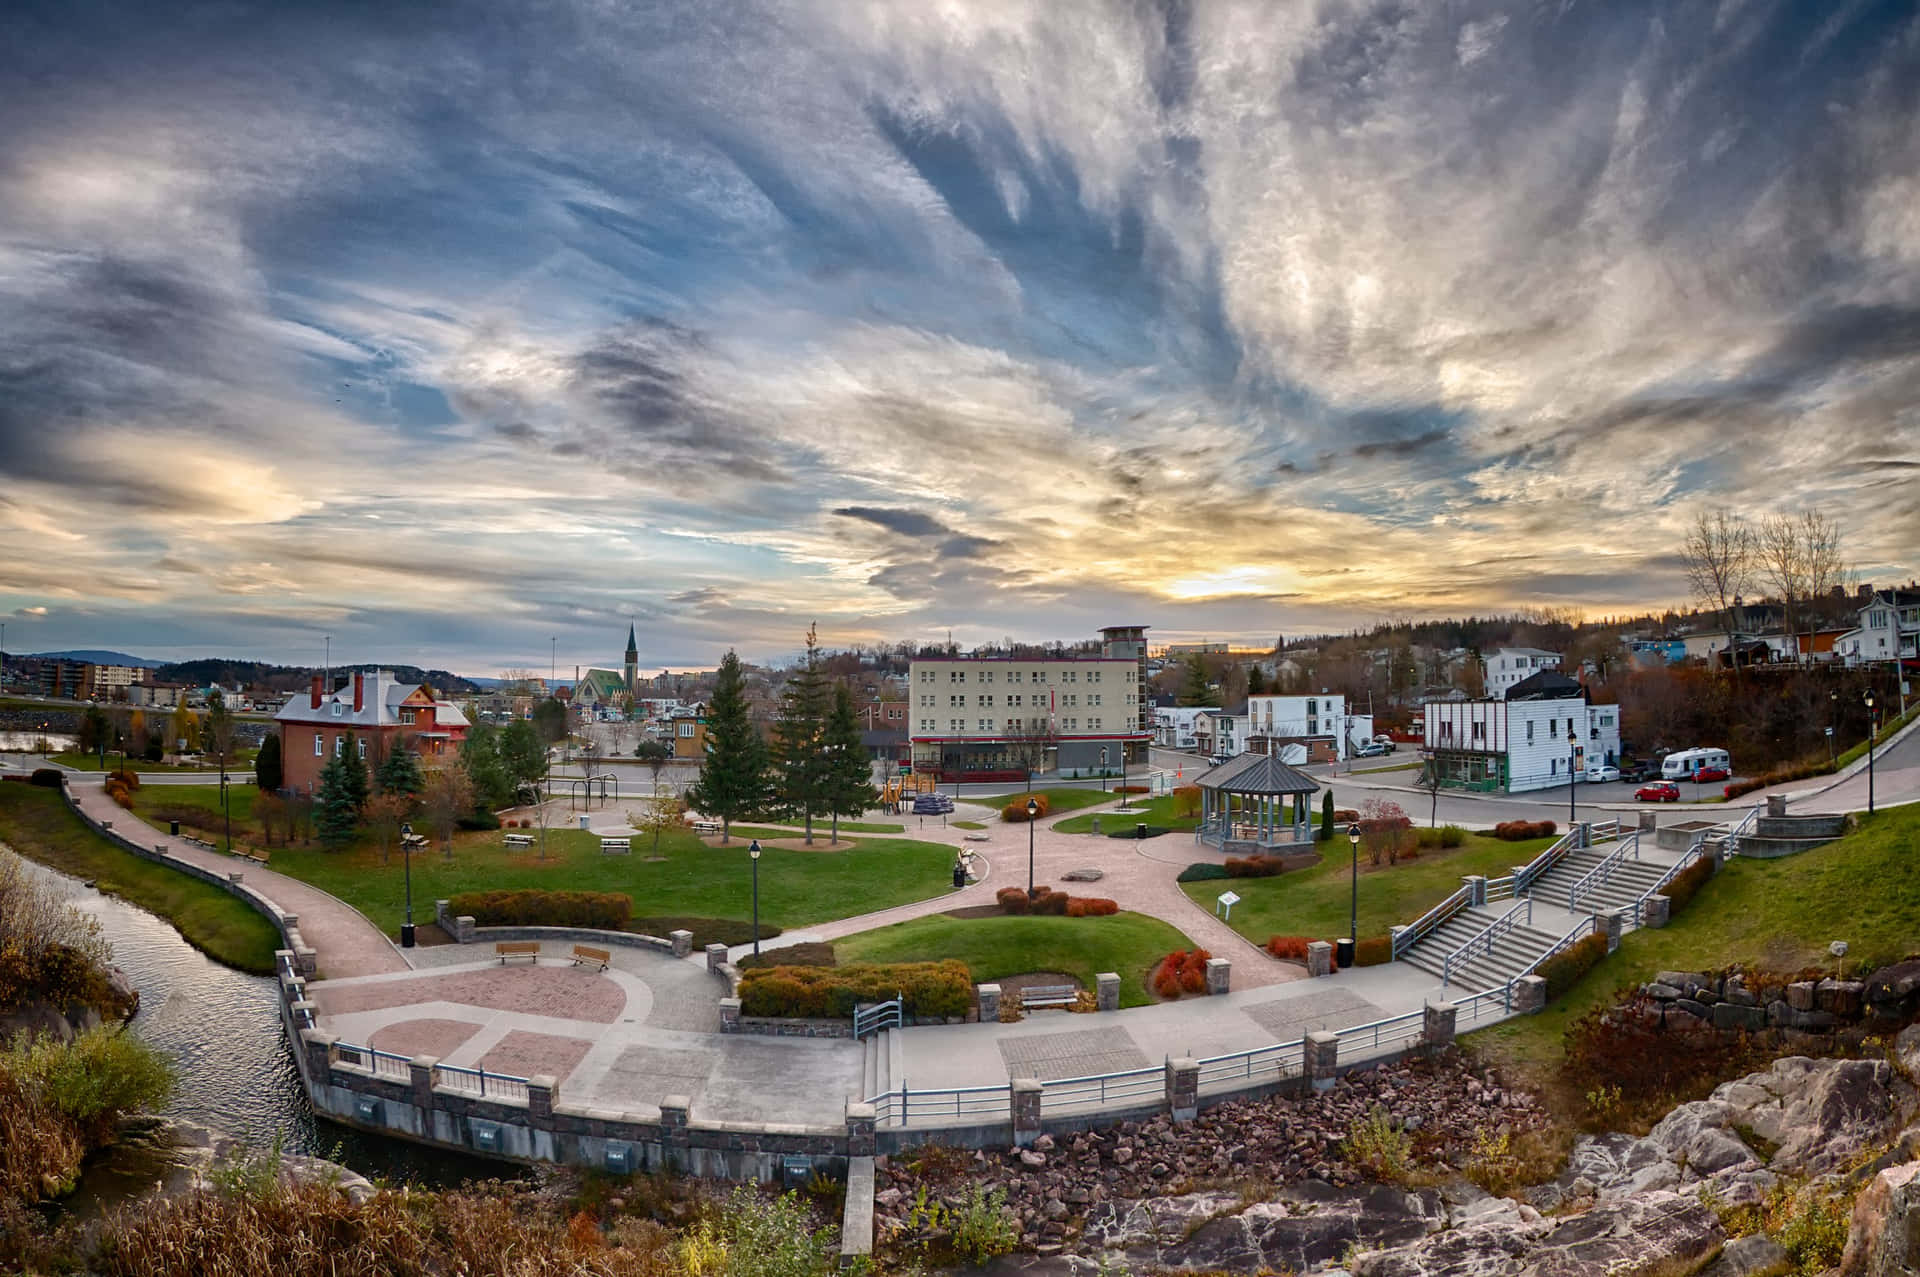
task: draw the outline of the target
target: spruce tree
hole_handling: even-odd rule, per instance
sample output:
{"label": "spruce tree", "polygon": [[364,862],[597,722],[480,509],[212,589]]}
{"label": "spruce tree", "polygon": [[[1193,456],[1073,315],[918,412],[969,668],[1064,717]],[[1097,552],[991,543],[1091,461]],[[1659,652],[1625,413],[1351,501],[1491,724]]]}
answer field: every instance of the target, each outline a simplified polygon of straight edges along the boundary
{"label": "spruce tree", "polygon": [[515,720],[500,731],[497,745],[500,762],[516,794],[521,787],[530,785],[539,788],[546,777],[548,769],[547,750],[533,724],[525,720]]}
{"label": "spruce tree", "polygon": [[826,760],[826,809],[833,817],[832,838],[837,842],[839,817],[843,815],[855,818],[878,803],[878,795],[871,783],[872,771],[849,690],[845,683],[837,683],[834,689],[832,709],[824,726],[822,742]]}
{"label": "spruce tree", "polygon": [[404,795],[410,798],[418,797],[425,789],[425,780],[417,754],[404,743],[396,742],[378,771],[376,779],[379,790],[383,793]]}
{"label": "spruce tree", "polygon": [[255,761],[255,779],[257,787],[263,792],[276,793],[284,785],[284,770],[280,734],[273,730],[264,739]]}
{"label": "spruce tree", "polygon": [[831,702],[827,681],[819,667],[816,630],[811,625],[807,634],[805,663],[788,678],[782,697],[780,715],[774,726],[773,756],[778,804],[787,816],[798,815],[803,823],[806,844],[812,844],[812,818],[828,809],[829,767],[822,745]]}
{"label": "spruce tree", "polygon": [[508,805],[513,799],[514,787],[500,756],[498,730],[489,725],[479,724],[471,729],[462,747],[460,762],[471,784],[474,803],[490,811]]}
{"label": "spruce tree", "polygon": [[320,841],[329,851],[342,849],[351,843],[357,826],[358,811],[353,799],[354,786],[353,773],[358,770],[364,783],[364,768],[357,757],[349,756],[344,739],[320,771],[315,797],[315,821]]}
{"label": "spruce tree", "polygon": [[1320,841],[1330,841],[1333,835],[1334,821],[1334,798],[1330,789],[1324,792],[1322,807],[1322,819],[1318,837]]}
{"label": "spruce tree", "polygon": [[771,797],[768,748],[751,720],[744,694],[744,675],[736,653],[729,651],[720,665],[706,725],[705,755],[699,776],[686,793],[687,800],[697,811],[722,823],[722,844],[729,842],[731,822],[762,814]]}
{"label": "spruce tree", "polygon": [[342,751],[345,757],[345,776],[346,790],[356,820],[364,810],[371,793],[370,777],[365,758],[343,738]]}

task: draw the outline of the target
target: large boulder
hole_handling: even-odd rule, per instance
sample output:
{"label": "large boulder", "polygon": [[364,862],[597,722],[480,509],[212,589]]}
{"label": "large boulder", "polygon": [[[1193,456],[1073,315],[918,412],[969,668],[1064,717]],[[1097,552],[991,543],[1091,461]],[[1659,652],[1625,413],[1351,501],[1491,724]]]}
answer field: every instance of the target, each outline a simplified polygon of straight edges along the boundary
{"label": "large boulder", "polygon": [[1842,1277],[1905,1277],[1920,1271],[1920,1162],[1910,1162],[1880,1171],[1856,1199],[1841,1267]]}
{"label": "large boulder", "polygon": [[1381,1185],[1348,1191],[1311,1179],[1288,1188],[1272,1199],[1241,1208],[1238,1194],[1210,1192],[1097,1207],[1089,1214],[1082,1241],[1093,1252],[1123,1251],[1131,1268],[1299,1272],[1335,1261],[1352,1250],[1396,1246],[1417,1240],[1446,1225],[1447,1208],[1435,1190],[1413,1192]]}
{"label": "large boulder", "polygon": [[1863,996],[1868,1008],[1876,1015],[1884,1018],[1904,1020],[1910,1018],[1920,1007],[1920,958],[1912,958],[1874,971],[1865,978]]}
{"label": "large boulder", "polygon": [[1580,1214],[1550,1219],[1534,1213],[1490,1214],[1406,1245],[1357,1255],[1348,1264],[1355,1277],[1483,1277],[1523,1273],[1531,1277],[1582,1277],[1597,1273],[1625,1276],[1690,1270],[1715,1254],[1726,1239],[1716,1215],[1690,1194],[1658,1191],[1635,1197],[1602,1203]]}

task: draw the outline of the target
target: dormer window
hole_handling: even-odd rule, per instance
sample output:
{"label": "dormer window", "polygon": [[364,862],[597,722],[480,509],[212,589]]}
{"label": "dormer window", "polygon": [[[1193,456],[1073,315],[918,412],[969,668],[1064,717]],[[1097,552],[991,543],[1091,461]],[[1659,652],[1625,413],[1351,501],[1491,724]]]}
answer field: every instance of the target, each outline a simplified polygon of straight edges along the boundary
{"label": "dormer window", "polygon": [[336,700],[331,703],[331,711],[333,716],[338,717],[342,715],[343,709],[343,705],[341,701]]}

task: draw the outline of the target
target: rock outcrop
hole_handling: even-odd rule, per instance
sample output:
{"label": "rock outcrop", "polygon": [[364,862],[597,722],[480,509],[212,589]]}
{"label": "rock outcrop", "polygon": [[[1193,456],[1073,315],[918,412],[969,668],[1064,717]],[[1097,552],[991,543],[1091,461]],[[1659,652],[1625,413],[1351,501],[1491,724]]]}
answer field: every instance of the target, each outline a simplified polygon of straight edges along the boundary
{"label": "rock outcrop", "polygon": [[1920,1271],[1920,1160],[1880,1171],[1856,1199],[1841,1267],[1842,1277],[1906,1277]]}

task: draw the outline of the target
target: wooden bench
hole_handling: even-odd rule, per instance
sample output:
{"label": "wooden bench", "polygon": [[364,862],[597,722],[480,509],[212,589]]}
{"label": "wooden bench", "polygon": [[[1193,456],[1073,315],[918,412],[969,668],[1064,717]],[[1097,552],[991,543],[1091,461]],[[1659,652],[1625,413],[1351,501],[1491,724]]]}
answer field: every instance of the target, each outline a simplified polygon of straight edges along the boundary
{"label": "wooden bench", "polygon": [[631,854],[631,839],[627,837],[602,837],[600,841],[600,849],[603,854]]}
{"label": "wooden bench", "polygon": [[577,966],[588,963],[597,964],[601,971],[606,971],[610,964],[610,952],[604,949],[581,945],[573,945],[571,953],[572,963]]}
{"label": "wooden bench", "polygon": [[526,834],[509,833],[504,836],[505,845],[509,847],[532,847],[536,839],[532,835]]}
{"label": "wooden bench", "polygon": [[259,865],[264,866],[268,864],[269,860],[268,852],[253,850],[244,853],[245,858]]}
{"label": "wooden bench", "polygon": [[722,830],[721,822],[709,820],[694,820],[691,827],[697,834],[706,835],[719,834]]}
{"label": "wooden bench", "polygon": [[181,835],[182,840],[202,849],[211,852],[219,851],[217,844],[191,835]]}
{"label": "wooden bench", "polygon": [[1022,1009],[1071,1006],[1074,1002],[1079,991],[1076,985],[1057,986],[1030,986],[1020,991]]}
{"label": "wooden bench", "polygon": [[536,964],[540,949],[540,943],[536,941],[503,941],[495,943],[495,950],[503,966],[509,958],[523,957]]}

